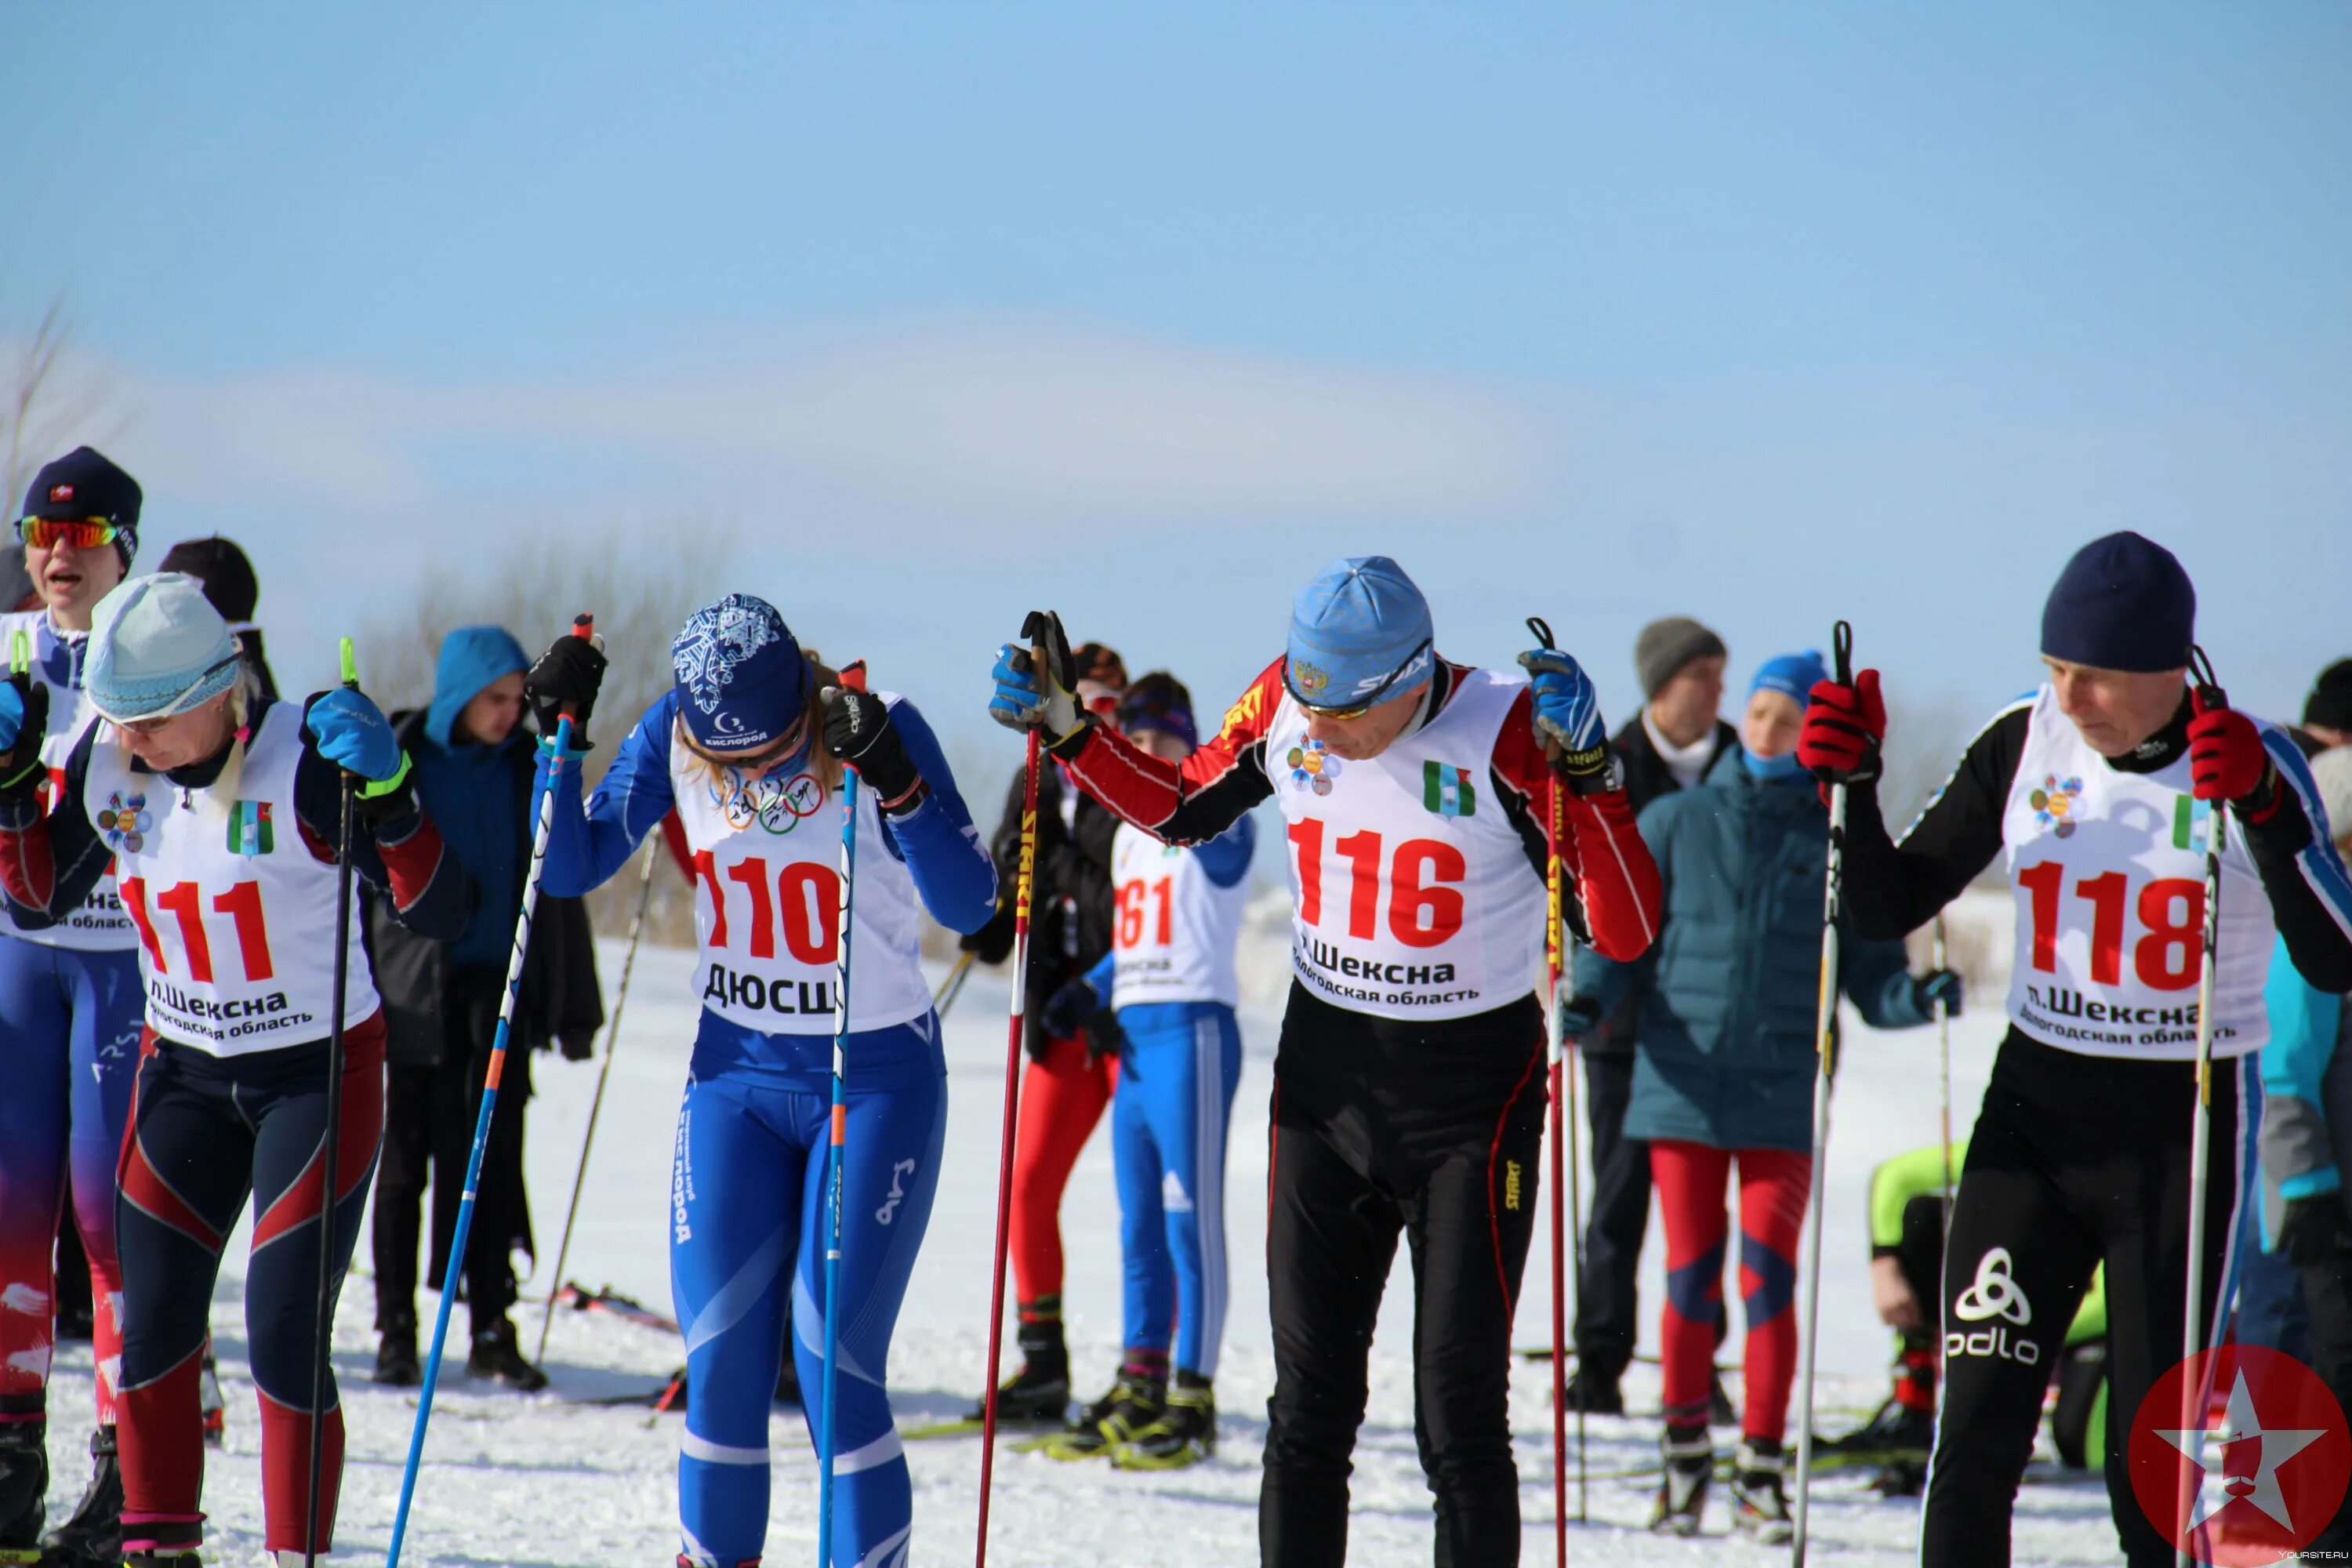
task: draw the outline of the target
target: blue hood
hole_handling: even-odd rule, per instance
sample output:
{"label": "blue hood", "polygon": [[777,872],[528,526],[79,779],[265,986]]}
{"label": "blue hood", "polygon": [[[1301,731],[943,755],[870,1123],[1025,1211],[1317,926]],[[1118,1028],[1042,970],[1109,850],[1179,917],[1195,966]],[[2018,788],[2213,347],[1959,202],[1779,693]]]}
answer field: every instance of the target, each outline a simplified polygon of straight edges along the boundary
{"label": "blue hood", "polygon": [[491,683],[509,674],[527,671],[530,665],[519,642],[502,627],[484,625],[457,627],[446,636],[439,651],[435,693],[427,710],[424,731],[436,746],[450,747],[453,726],[466,705]]}

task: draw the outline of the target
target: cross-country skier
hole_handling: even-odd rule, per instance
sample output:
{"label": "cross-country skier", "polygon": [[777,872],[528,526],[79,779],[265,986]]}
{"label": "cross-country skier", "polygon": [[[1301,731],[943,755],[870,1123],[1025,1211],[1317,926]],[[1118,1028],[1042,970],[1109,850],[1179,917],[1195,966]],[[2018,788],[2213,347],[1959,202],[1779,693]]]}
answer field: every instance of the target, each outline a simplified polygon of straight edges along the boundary
{"label": "cross-country skier", "polygon": [[[2088,543],[2066,564],[2045,604],[2040,645],[2049,680],[1992,720],[1899,846],[1887,836],[1876,794],[1885,717],[1876,670],[1813,688],[1799,755],[1816,775],[1849,783],[1844,894],[1857,931],[1895,938],[1926,922],[2000,855],[2015,890],[2017,937],[2005,1034],[1960,1178],[1945,1270],[1946,1386],[1926,1502],[1923,1560],[1928,1566],[2008,1562],[2009,1511],[2031,1447],[2044,1384],[2094,1266],[2106,1265],[2113,1409],[2129,1413],[2180,1354],[2189,1274],[2187,1231],[2206,854],[2213,805],[2228,806],[2211,1035],[2214,1058],[2200,1323],[2215,1327],[2242,1189],[2242,1083],[2269,1030],[2262,994],[2275,932],[2299,973],[2324,992],[2352,987],[2352,881],[2326,836],[2307,766],[2286,733],[2188,689],[2195,599],[2188,574],[2167,550],[2124,531]],[[2134,1500],[2118,1420],[2107,1434],[2106,1474],[2116,1525],[2130,1563],[2170,1563],[2175,1546]]]}
{"label": "cross-country skier", "polygon": [[[575,768],[562,773],[543,890],[581,895],[612,877],[673,806],[681,817],[698,881],[699,1025],[677,1134],[670,1200],[671,1273],[692,1392],[679,1464],[680,1565],[730,1568],[759,1561],[770,1516],[769,1422],[789,1294],[808,1428],[822,1428],[826,1164],[841,884],[840,784],[845,762],[859,773],[840,1269],[835,1568],[904,1568],[911,1531],[911,1485],[883,1384],[891,1335],[938,1184],[946,1117],[945,1060],[919,955],[919,910],[961,932],[979,929],[996,905],[995,874],[929,725],[905,699],[854,690],[803,650],[771,604],[738,593],[695,612],[671,645],[677,683],[631,729],[583,812]],[[584,747],[604,659],[588,643],[564,637],[532,668],[527,686],[546,736],[567,704]]]}
{"label": "cross-country skier", "polygon": [[[1828,817],[1794,753],[1805,694],[1824,673],[1817,653],[1769,659],[1750,684],[1738,746],[1721,754],[1698,786],[1657,798],[1638,818],[1667,892],[1658,941],[1640,960],[1627,964],[1590,951],[1578,955],[1576,1009],[1596,1022],[1638,994],[1637,1057],[1625,1131],[1647,1143],[1667,1243],[1666,1299],[1661,1310],[1664,1468],[1651,1528],[1685,1537],[1697,1533],[1715,1463],[1707,1412],[1727,1244],[1726,1187],[1737,1162],[1738,1263],[1745,1320],[1745,1408],[1731,1481],[1734,1530],[1768,1542],[1789,1540],[1792,1527],[1782,1487],[1782,1443],[1797,1358],[1797,1253],[1811,1175],[1815,1010],[1822,978],[1819,890]],[[1930,1021],[1937,996],[1958,1005],[1958,978],[1946,972],[1911,977],[1899,941],[1843,944],[1836,982],[1874,1028],[1909,1027]]]}
{"label": "cross-country skier", "polygon": [[[1213,1388],[1227,1299],[1223,1169],[1230,1113],[1241,1064],[1235,958],[1255,842],[1254,822],[1246,816],[1197,848],[1167,844],[1129,823],[1118,825],[1113,849],[1116,908],[1111,952],[1087,973],[1066,984],[1048,1003],[1046,1028],[1056,1037],[1108,1002],[1117,1010],[1122,1043],[1112,1121],[1125,1280],[1123,1354],[1117,1382],[1053,1450],[1059,1458],[1107,1453],[1123,1468],[1179,1468],[1214,1452],[1216,1415]],[[1155,759],[1180,764],[1199,747],[1190,692],[1171,676],[1158,671],[1139,679],[1122,698],[1115,721],[1121,735]],[[1171,1321],[1175,1324],[1172,1388],[1171,1383]]]}
{"label": "cross-country skier", "polygon": [[1233,705],[1218,735],[1180,765],[1149,756],[1082,712],[1066,644],[1054,629],[1040,670],[1028,649],[999,649],[991,713],[1013,728],[1037,727],[1077,785],[1166,843],[1202,845],[1271,795],[1287,820],[1296,970],[1276,1062],[1268,1266],[1276,1364],[1259,1514],[1262,1560],[1283,1568],[1339,1563],[1346,1558],[1349,1459],[1366,1404],[1369,1342],[1400,1231],[1410,1239],[1416,1278],[1417,1436],[1436,1507],[1439,1564],[1516,1563],[1520,1543],[1517,1485],[1507,1418],[1510,1322],[1534,1219],[1543,1114],[1544,1027],[1533,986],[1546,936],[1546,829],[1558,754],[1568,773],[1562,858],[1579,893],[1569,912],[1583,936],[1621,960],[1638,957],[1656,927],[1658,879],[1613,778],[1596,696],[1572,658],[1550,650],[1523,656],[1535,679],[1440,659],[1425,599],[1395,562],[1370,556],[1334,563],[1296,597],[1287,647]]}
{"label": "cross-country skier", "polygon": [[[1927,1305],[1937,1299],[1945,1247],[1945,1149],[1933,1144],[1886,1160],[1873,1171],[1868,1190],[1870,1277],[1874,1310],[1897,1335],[1897,1357],[1890,1395],[1866,1425],[1836,1439],[1815,1443],[1815,1454],[1865,1454],[1879,1466],[1870,1488],[1885,1497],[1916,1497],[1924,1489],[1942,1354],[1937,1324]],[[2049,1369],[2059,1388],[2051,1416],[2053,1442],[2063,1463],[2078,1469],[2105,1462],[2106,1317],[2103,1277],[2097,1270],[2066,1334],[2063,1357]],[[1965,1162],[1969,1141],[1963,1136],[1948,1151],[1955,1173]]]}
{"label": "cross-country skier", "polygon": [[[2261,1069],[2266,1097],[2261,1139],[2266,1227],[2272,1250],[2296,1270],[2311,1328],[2313,1366],[2342,1406],[2352,1404],[2352,1218],[2347,1218],[2344,1173],[2352,1158],[2352,1006],[2305,980],[2283,943],[2274,954],[2265,993],[2271,1036],[2261,1055]],[[2339,854],[2352,853],[2352,745],[2338,744],[2310,758],[2310,768]],[[2352,1494],[2305,1550],[2315,1560],[2352,1550]],[[2324,715],[2352,719],[2351,706]],[[2352,691],[2343,691],[2336,700],[2352,705]],[[2327,694],[2327,676],[2314,700]]]}
{"label": "cross-country skier", "polygon": [[[0,1552],[41,1547],[64,1563],[113,1563],[121,1502],[115,1408],[122,1336],[114,1240],[114,1165],[131,1095],[142,1007],[134,931],[106,874],[66,920],[28,930],[0,921],[0,1292],[11,1305],[0,1310]],[[0,677],[20,648],[47,703],[37,785],[45,801],[81,732],[95,723],[82,687],[92,608],[127,573],[135,553],[142,490],[130,475],[86,447],[45,466],[32,480],[16,529],[26,571],[43,600],[41,608],[0,616]],[[89,1263],[98,1421],[89,1485],[73,1516],[44,1537],[45,1408],[54,1295],[50,1263],[71,1169],[72,1223]]]}
{"label": "cross-country skier", "polygon": [[[118,1390],[124,1552],[135,1568],[194,1565],[202,1533],[199,1373],[219,1256],[251,1193],[256,1230],[245,1290],[251,1372],[259,1392],[266,1543],[281,1563],[304,1557],[320,1237],[320,1184],[336,952],[346,952],[345,1057],[331,1258],[340,1275],[356,1240],[381,1130],[383,1027],[354,907],[347,931],[335,930],[342,774],[360,780],[352,864],[419,930],[453,936],[464,919],[470,890],[413,799],[405,761],[382,713],[358,690],[336,689],[298,704],[260,698],[224,623],[190,576],[159,573],[117,587],[96,607],[82,670],[88,701],[113,728],[85,728],[66,759],[47,816],[33,790],[39,769],[20,738],[45,690],[13,679],[1,696],[0,821],[0,885],[20,926],[71,921],[111,864],[139,939],[146,1017],[129,1129],[117,1162],[116,1237],[124,1312]],[[320,1510],[306,1543],[328,1549],[341,1467],[343,1418],[329,1404]]]}
{"label": "cross-country skier", "polygon": [[[1115,1015],[1107,1003],[1047,1026],[1046,1004],[1063,985],[1094,967],[1110,951],[1113,911],[1111,854],[1118,820],[1101,805],[1066,783],[1060,768],[1048,768],[1039,777],[1024,1033],[1025,1052],[1012,1175],[1009,1248],[1016,1298],[1016,1342],[1023,1363],[996,1390],[1000,1420],[1060,1422],[1071,1405],[1072,1384],[1062,1310],[1066,1256],[1059,1222],[1060,1207],[1073,1169],[1115,1093],[1121,1050]],[[961,943],[983,963],[1002,963],[1014,941],[1012,899],[1021,851],[1026,770],[1015,772],[992,848],[999,877],[1000,907],[989,923]],[[1090,713],[1110,717],[1129,682],[1122,659],[1105,644],[1087,642],[1076,649],[1076,693]]]}

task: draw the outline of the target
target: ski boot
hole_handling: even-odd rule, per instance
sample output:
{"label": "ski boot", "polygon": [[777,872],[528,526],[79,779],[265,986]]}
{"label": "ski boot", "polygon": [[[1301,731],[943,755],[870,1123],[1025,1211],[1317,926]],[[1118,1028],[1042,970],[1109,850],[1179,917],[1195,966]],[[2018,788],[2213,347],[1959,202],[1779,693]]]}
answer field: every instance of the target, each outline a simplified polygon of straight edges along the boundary
{"label": "ski boot", "polygon": [[209,1447],[219,1449],[226,1447],[226,1403],[219,1381],[215,1361],[208,1338],[200,1370],[200,1412],[204,1442]]}
{"label": "ski boot", "polygon": [[43,1568],[113,1568],[121,1559],[123,1548],[121,1516],[123,1496],[114,1426],[100,1426],[91,1438],[92,1475],[87,1489],[70,1519],[41,1537]]}
{"label": "ski boot", "polygon": [[1116,1445],[1111,1456],[1114,1466],[1124,1470],[1159,1470],[1183,1468],[1213,1456],[1216,1446],[1216,1411],[1211,1380],[1180,1368],[1161,1415],[1128,1440]]}
{"label": "ski boot", "polygon": [[201,1525],[198,1521],[155,1521],[125,1527],[123,1568],[200,1568]]}
{"label": "ski boot", "polygon": [[1043,1450],[1051,1458],[1066,1460],[1079,1460],[1108,1455],[1160,1420],[1168,1403],[1165,1378],[1132,1365],[1122,1370],[1110,1391],[1086,1407],[1065,1433],[1056,1436]]}
{"label": "ski boot", "polygon": [[1687,1538],[1697,1536],[1715,1463],[1712,1440],[1705,1425],[1669,1426],[1660,1439],[1664,1468],[1649,1527],[1653,1532]]}
{"label": "ski boot", "polygon": [[1765,1544],[1782,1544],[1792,1540],[1794,1529],[1784,1490],[1782,1447],[1778,1440],[1752,1438],[1742,1441],[1736,1452],[1731,1482],[1731,1494],[1734,1531]]}
{"label": "ski boot", "polygon": [[13,1420],[0,1426],[0,1563],[32,1564],[41,1561],[39,1540],[45,1520],[48,1468],[46,1455],[46,1419],[36,1414],[32,1419]]}
{"label": "ski boot", "polygon": [[[1024,1359],[1022,1370],[1000,1384],[996,1395],[997,1419],[1002,1423],[1059,1423],[1066,1418],[1071,1400],[1067,1353],[1062,1324],[1058,1316],[1044,1321],[1019,1323],[1016,1342]],[[976,1405],[968,1418],[976,1421],[984,1419],[984,1405]]]}
{"label": "ski boot", "polygon": [[543,1371],[525,1359],[520,1352],[512,1323],[500,1318],[487,1329],[476,1329],[467,1366],[470,1377],[495,1380],[509,1388],[520,1393],[534,1393],[546,1388],[549,1380]]}
{"label": "ski boot", "polygon": [[417,1352],[417,1321],[412,1312],[399,1312],[388,1318],[381,1327],[378,1353],[373,1381],[381,1385],[414,1388],[422,1383],[422,1372]]}
{"label": "ski boot", "polygon": [[1624,1405],[1618,1377],[1601,1375],[1596,1368],[1581,1367],[1568,1381],[1565,1392],[1565,1407],[1569,1412],[1617,1416],[1624,1415]]}
{"label": "ski boot", "polygon": [[1933,1416],[1929,1411],[1913,1408],[1889,1397],[1863,1426],[1832,1439],[1816,1441],[1816,1451],[1868,1453],[1925,1458],[1933,1446]]}

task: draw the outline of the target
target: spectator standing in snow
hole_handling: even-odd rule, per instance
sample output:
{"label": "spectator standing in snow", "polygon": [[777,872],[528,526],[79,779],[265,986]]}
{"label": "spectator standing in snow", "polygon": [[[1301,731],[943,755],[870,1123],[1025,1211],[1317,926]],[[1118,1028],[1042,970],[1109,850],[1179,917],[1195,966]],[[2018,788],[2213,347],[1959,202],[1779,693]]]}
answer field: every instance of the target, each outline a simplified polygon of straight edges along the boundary
{"label": "spectator standing in snow", "polygon": [[[439,942],[404,929],[380,899],[370,899],[368,928],[387,1026],[386,1127],[372,1232],[379,1352],[375,1382],[404,1386],[419,1383],[415,1293],[422,1200],[429,1173],[433,1193],[429,1285],[445,1281],[463,1183],[502,1001],[530,846],[535,735],[523,721],[525,656],[515,637],[497,626],[468,626],[448,632],[439,651],[435,694],[428,708],[393,715],[394,731],[411,758],[419,798],[478,893],[467,927],[455,941]],[[521,1357],[509,1314],[517,1296],[511,1253],[533,1251],[523,1173],[524,1113],[530,1090],[530,1049],[559,1043],[567,1060],[585,1060],[603,1016],[590,922],[581,899],[541,894],[533,920],[505,1070],[486,1150],[464,1271],[472,1332],[467,1372],[528,1392],[545,1385],[544,1373]]]}
{"label": "spectator standing in snow", "polygon": [[[1683,1537],[1696,1533],[1714,1464],[1707,1405],[1727,1246],[1726,1184],[1737,1163],[1739,1276],[1746,1322],[1745,1406],[1732,1482],[1734,1528],[1769,1543],[1791,1533],[1781,1479],[1781,1447],[1796,1361],[1795,1256],[1810,1189],[1826,811],[1794,754],[1807,690],[1824,675],[1818,654],[1803,653],[1766,662],[1751,684],[1738,748],[1721,754],[1699,786],[1654,802],[1638,820],[1665,889],[1660,936],[1644,955],[1626,963],[1588,949],[1578,955],[1576,1011],[1587,1021],[1609,1016],[1628,994],[1640,994],[1637,1056],[1625,1131],[1647,1142],[1667,1240],[1667,1299],[1662,1310],[1665,1469],[1651,1526]],[[1938,998],[1958,1012],[1960,986],[1949,972],[1910,977],[1900,941],[1842,942],[1838,983],[1874,1028],[1926,1024]]]}

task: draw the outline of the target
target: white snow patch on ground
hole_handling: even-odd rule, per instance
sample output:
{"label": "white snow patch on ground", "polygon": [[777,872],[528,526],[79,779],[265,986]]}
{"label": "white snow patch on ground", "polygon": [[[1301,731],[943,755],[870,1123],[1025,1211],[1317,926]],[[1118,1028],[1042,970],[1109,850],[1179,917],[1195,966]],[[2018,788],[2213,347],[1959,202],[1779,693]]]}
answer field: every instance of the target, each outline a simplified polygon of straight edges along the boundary
{"label": "white snow patch on ground", "polygon": [[[551,1568],[669,1563],[677,1552],[674,1478],[680,1418],[566,1402],[653,1385],[682,1359],[675,1338],[602,1314],[558,1313],[547,1357],[552,1390],[520,1397],[466,1380],[460,1306],[403,1560],[415,1563]],[[1259,1458],[1273,1373],[1263,1270],[1237,1268],[1219,1390],[1222,1449],[1210,1464],[1141,1477],[1000,1451],[991,1560],[1009,1565],[1254,1564]],[[948,1168],[894,1349],[890,1376],[902,1422],[959,1415],[982,1386],[1005,1031],[1003,983],[982,975],[967,987],[946,1032],[951,1077]],[[672,1122],[694,1026],[687,953],[641,952],[567,1273],[591,1286],[608,1282],[668,1311],[664,1215]],[[1871,1312],[1864,1268],[1864,1186],[1873,1163],[1937,1135],[1934,1031],[1879,1036],[1848,1016],[1848,1062],[1831,1142],[1821,1399],[1826,1429],[1843,1429],[1884,1397],[1889,1339]],[[1409,1279],[1401,1250],[1376,1338],[1371,1400],[1356,1457],[1351,1563],[1426,1564],[1432,1516],[1412,1440]],[[334,1356],[351,1429],[338,1556],[380,1562],[387,1547],[411,1426],[414,1393],[373,1387],[373,1286],[355,1276],[341,1300]],[[262,1560],[257,1421],[240,1309],[245,1234],[238,1234],[215,1295],[213,1319],[228,1406],[227,1449],[207,1458],[208,1560],[236,1564]],[[1648,1483],[1598,1479],[1654,1456],[1655,1424],[1630,1417],[1590,1423],[1590,1522],[1570,1528],[1573,1559],[1621,1567],[1780,1557],[1753,1546],[1658,1541],[1644,1532]],[[1063,1215],[1071,1262],[1066,1298],[1081,1392],[1109,1380],[1120,1327],[1116,1214],[1107,1134],[1097,1133],[1076,1173]],[[538,1232],[548,1256],[525,1292],[545,1292],[596,1068],[541,1057],[529,1153]],[[1255,1010],[1244,1016],[1246,1059],[1232,1139],[1229,1235],[1234,1258],[1263,1257],[1266,1097],[1277,1018]],[[916,1493],[916,1562],[968,1561],[975,1519],[979,1443],[966,1438],[908,1444]],[[2017,1507],[2016,1561],[2046,1564],[2105,1563],[2116,1557],[2103,1488],[2086,1479],[2027,1488]],[[1815,1558],[1825,1563],[1893,1565],[1916,1561],[1916,1510],[1873,1499],[1852,1476],[1816,1485]],[[1553,1524],[1548,1364],[1523,1363],[1514,1376],[1528,1563],[1551,1561]],[[778,1410],[770,1563],[807,1563],[814,1552],[815,1465],[798,1411]],[[52,1520],[70,1510],[83,1482],[93,1374],[87,1345],[62,1349],[51,1396]],[[1982,997],[1953,1034],[1955,1127],[1972,1121],[1999,1031],[1998,1003]],[[1518,1342],[1549,1342],[1549,1256],[1540,1238],[1528,1266]],[[1661,1248],[1653,1239],[1643,1287],[1644,1342],[1654,1342]],[[1626,1387],[1633,1408],[1656,1408],[1656,1370],[1637,1363]],[[525,1347],[536,1342],[539,1308],[521,1310]],[[1718,1500],[1709,1533],[1729,1528]]]}

